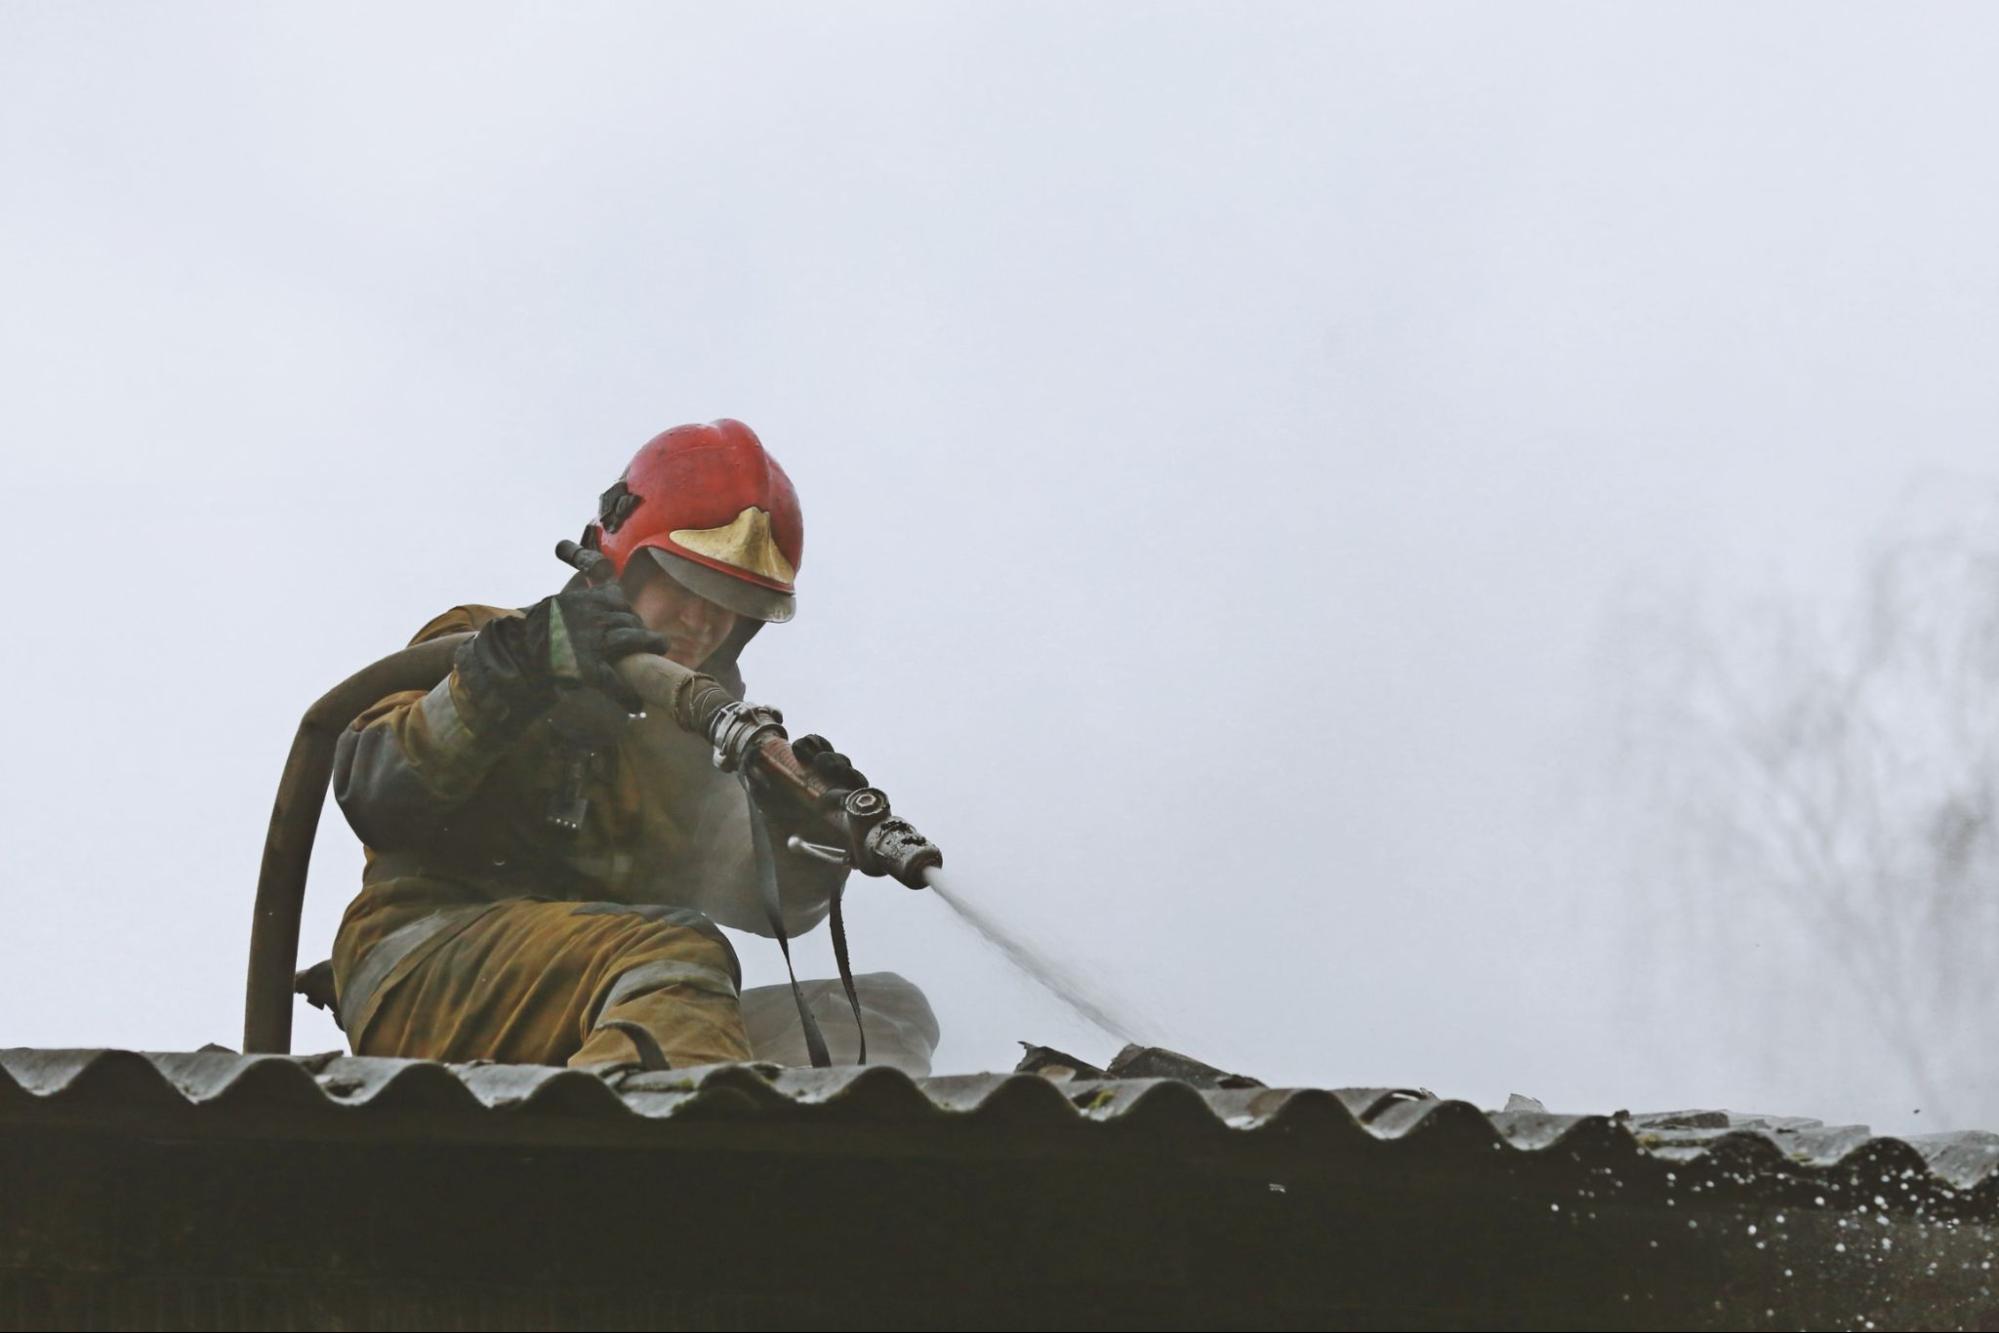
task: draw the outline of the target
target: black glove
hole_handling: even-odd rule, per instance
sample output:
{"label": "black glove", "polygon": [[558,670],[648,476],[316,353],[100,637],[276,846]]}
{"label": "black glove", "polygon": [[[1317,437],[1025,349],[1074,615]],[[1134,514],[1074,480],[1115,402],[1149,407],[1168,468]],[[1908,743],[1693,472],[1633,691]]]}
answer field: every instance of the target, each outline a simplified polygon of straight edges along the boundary
{"label": "black glove", "polygon": [[488,707],[497,706],[503,718],[523,722],[546,712],[556,701],[559,687],[582,687],[602,691],[630,715],[642,710],[642,701],[614,671],[616,661],[637,652],[665,653],[666,638],[646,628],[630,607],[621,588],[613,583],[567,591],[537,602],[524,616],[499,618],[489,623],[457,653],[456,665],[465,688]]}
{"label": "black glove", "polygon": [[842,800],[851,791],[868,785],[867,779],[844,754],[837,752],[823,736],[811,734],[799,738],[791,744],[794,756],[811,772],[831,787],[827,800],[831,801],[836,796]]}
{"label": "black glove", "polygon": [[750,783],[759,805],[773,825],[788,833],[797,833],[811,841],[845,846],[847,832],[841,813],[845,797],[853,790],[869,785],[866,778],[845,755],[837,752],[823,736],[808,734],[792,742],[793,753],[800,763],[829,787],[818,809],[804,809],[788,792],[780,793],[755,764],[749,765]]}

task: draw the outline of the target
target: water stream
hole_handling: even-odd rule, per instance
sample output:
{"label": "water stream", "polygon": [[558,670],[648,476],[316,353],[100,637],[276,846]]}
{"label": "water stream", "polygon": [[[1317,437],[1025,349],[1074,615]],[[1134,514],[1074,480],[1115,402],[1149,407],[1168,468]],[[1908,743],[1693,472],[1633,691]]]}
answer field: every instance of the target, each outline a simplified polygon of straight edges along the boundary
{"label": "water stream", "polygon": [[1127,1042],[1150,1044],[1139,1033],[1139,1026],[1117,1012],[1104,997],[1067,968],[1054,961],[1002,925],[958,892],[938,869],[926,872],[926,881],[937,897],[1018,969],[1096,1027]]}

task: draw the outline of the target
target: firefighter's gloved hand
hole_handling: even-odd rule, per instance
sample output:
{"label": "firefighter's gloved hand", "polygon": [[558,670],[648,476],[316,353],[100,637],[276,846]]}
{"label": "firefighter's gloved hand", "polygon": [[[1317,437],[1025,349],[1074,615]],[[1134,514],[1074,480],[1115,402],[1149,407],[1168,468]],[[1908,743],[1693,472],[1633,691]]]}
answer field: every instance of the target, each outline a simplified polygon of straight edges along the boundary
{"label": "firefighter's gloved hand", "polygon": [[583,687],[603,692],[628,714],[642,711],[642,701],[617,675],[613,665],[622,658],[638,652],[665,653],[666,639],[646,627],[629,605],[621,588],[616,583],[570,590],[542,600],[522,616],[490,621],[458,654],[456,664],[466,689],[479,697],[482,706],[497,706],[505,718],[524,722],[549,710],[562,687]]}
{"label": "firefighter's gloved hand", "polygon": [[665,637],[647,628],[630,606],[621,587],[614,582],[562,593],[538,603],[525,618],[532,648],[558,685],[582,686],[606,693],[630,715],[643,711],[640,697],[615,673],[615,662],[636,653],[664,654],[669,646]]}
{"label": "firefighter's gloved hand", "polygon": [[750,785],[759,807],[775,831],[785,835],[795,834],[812,842],[845,847],[848,837],[841,811],[845,797],[853,790],[868,785],[867,780],[845,755],[836,751],[824,737],[809,734],[792,742],[793,754],[807,771],[815,775],[830,788],[817,809],[806,808],[786,790],[776,788],[755,765],[749,766]]}
{"label": "firefighter's gloved hand", "polygon": [[837,752],[823,736],[809,734],[791,743],[794,755],[806,769],[826,783],[831,790],[828,797],[829,803],[836,795],[842,800],[851,791],[868,785],[867,779],[844,754]]}

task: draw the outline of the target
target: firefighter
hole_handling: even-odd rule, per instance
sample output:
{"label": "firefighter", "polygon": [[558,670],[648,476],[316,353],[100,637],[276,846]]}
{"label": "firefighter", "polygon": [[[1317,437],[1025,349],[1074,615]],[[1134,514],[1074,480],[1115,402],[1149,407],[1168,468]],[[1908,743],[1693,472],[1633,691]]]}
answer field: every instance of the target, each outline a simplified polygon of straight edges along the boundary
{"label": "firefighter", "polygon": [[[718,924],[763,934],[808,931],[825,916],[846,868],[780,850],[775,856],[780,921],[772,921],[757,879],[750,820],[764,818],[776,849],[790,837],[840,844],[825,815],[760,793],[755,810],[735,778],[715,770],[705,744],[665,717],[647,716],[612,667],[623,656],[652,651],[709,674],[741,698],[738,655],[762,626],[792,618],[804,528],[793,484],[747,425],[730,419],[669,429],[646,444],[602,500],[583,542],[610,559],[618,580],[593,587],[581,580],[523,610],[462,605],[429,622],[413,641],[474,630],[438,687],[387,696],[359,717],[340,739],[332,789],[367,851],[362,890],[343,916],[332,959],[338,1018],[357,1054],[611,1067],[659,1062],[677,1067],[758,1057],[803,1062],[802,1028],[783,986],[743,992],[737,956]],[[859,977],[871,1059],[926,1073],[937,1027],[919,991],[891,973]],[[796,741],[797,756],[838,790],[867,785],[848,760],[820,737]],[[806,988],[813,1011],[826,1014],[837,991],[817,982]],[[858,1044],[825,1024],[836,1059]]]}

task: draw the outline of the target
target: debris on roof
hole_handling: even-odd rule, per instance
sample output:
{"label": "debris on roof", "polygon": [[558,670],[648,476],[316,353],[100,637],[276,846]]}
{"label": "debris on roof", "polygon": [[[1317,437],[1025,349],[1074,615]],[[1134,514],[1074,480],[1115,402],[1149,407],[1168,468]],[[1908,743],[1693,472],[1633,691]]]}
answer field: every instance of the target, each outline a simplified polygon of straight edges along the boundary
{"label": "debris on roof", "polygon": [[1239,1074],[1234,1074],[1165,1048],[1127,1044],[1101,1069],[1054,1048],[1021,1042],[1025,1055],[1016,1067],[1015,1073],[1038,1073],[1051,1078],[1121,1079],[1168,1078],[1201,1089],[1236,1088],[1258,1088],[1266,1086],[1262,1081]]}

